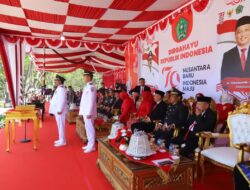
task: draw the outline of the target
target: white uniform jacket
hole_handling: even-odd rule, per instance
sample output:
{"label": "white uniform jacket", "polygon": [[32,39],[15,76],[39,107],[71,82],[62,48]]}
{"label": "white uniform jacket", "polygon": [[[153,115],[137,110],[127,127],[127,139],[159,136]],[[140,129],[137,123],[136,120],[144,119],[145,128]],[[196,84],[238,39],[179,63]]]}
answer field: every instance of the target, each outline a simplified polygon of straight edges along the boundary
{"label": "white uniform jacket", "polygon": [[66,113],[67,111],[67,92],[66,88],[62,85],[58,86],[54,93],[54,94],[50,102],[50,106],[49,113],[54,114],[54,115],[58,113],[59,112]]}
{"label": "white uniform jacket", "polygon": [[92,82],[89,82],[84,89],[83,93],[82,94],[80,106],[79,115],[88,116],[86,115],[91,115],[92,117],[96,117],[97,115],[96,97],[96,92],[97,92],[96,88],[93,84]]}

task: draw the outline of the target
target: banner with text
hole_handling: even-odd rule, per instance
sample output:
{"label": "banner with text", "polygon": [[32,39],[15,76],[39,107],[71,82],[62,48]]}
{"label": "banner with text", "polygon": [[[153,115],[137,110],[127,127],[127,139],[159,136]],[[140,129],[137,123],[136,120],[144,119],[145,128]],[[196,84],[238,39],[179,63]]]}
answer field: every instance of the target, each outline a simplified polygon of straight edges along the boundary
{"label": "banner with text", "polygon": [[174,86],[185,93],[185,97],[193,96],[200,92],[212,97],[217,101],[222,92],[225,91],[241,100],[248,99],[250,92],[250,52],[249,48],[250,42],[250,22],[249,20],[250,0],[207,0],[203,5],[198,8],[190,5],[184,9],[178,14],[172,15],[166,22],[164,28],[160,23],[152,34],[148,31],[146,36],[139,38],[139,45],[138,76],[146,78],[146,83],[164,91],[171,89]]}

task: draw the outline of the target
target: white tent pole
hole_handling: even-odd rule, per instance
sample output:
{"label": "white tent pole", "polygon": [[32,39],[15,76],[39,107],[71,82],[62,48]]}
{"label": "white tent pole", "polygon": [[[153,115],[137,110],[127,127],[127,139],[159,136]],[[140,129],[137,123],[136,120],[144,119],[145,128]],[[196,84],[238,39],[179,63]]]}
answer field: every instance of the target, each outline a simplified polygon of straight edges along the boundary
{"label": "white tent pole", "polygon": [[45,86],[45,45],[43,48],[43,84],[41,85]]}

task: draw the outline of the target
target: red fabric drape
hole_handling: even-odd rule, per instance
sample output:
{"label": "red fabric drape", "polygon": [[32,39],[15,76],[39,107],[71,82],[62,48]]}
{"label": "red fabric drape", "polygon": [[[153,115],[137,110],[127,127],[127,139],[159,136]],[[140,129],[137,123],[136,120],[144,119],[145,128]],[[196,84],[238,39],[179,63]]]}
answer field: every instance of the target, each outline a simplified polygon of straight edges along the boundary
{"label": "red fabric drape", "polygon": [[6,78],[7,84],[8,84],[9,92],[13,107],[14,105],[14,108],[16,104],[14,94],[13,84],[11,78],[11,74],[9,62],[7,56],[4,45],[3,41],[0,35],[0,55],[2,59],[3,66]]}
{"label": "red fabric drape", "polygon": [[110,71],[103,74],[103,82],[104,82],[106,87],[110,88],[114,88],[116,83],[117,82],[125,84],[126,82],[125,69],[117,69],[119,70]]}
{"label": "red fabric drape", "polygon": [[114,75],[110,74],[111,75],[105,75],[104,73],[103,78],[103,82],[104,82],[106,87],[111,88],[115,87],[114,86],[114,82],[115,84],[114,79]]}

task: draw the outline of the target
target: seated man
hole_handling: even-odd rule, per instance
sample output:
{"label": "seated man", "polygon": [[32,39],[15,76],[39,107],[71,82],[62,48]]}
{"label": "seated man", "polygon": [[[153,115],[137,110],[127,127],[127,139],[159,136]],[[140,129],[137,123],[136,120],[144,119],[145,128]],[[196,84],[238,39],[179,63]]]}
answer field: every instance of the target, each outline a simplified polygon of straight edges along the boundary
{"label": "seated man", "polygon": [[107,112],[107,108],[109,104],[109,92],[108,88],[105,92],[105,97],[103,105],[104,106],[103,109],[103,114],[106,114]]}
{"label": "seated man", "polygon": [[156,104],[154,106],[148,117],[146,117],[140,122],[132,124],[131,129],[134,133],[135,130],[144,131],[148,133],[153,132],[155,128],[156,121],[160,121],[164,119],[165,117],[167,106],[167,104],[163,102],[164,92],[160,91],[161,90],[156,90],[154,96],[154,100]]}
{"label": "seated man", "polygon": [[163,101],[167,104],[169,104],[170,94],[171,91],[166,91],[164,96]]}
{"label": "seated man", "polygon": [[106,113],[106,108],[108,105],[108,97],[109,99],[108,95],[108,91],[106,88],[104,95],[103,93],[103,97],[101,103],[98,107],[98,113],[105,115]]}
{"label": "seated man", "polygon": [[166,116],[165,119],[161,122],[165,124],[159,129],[155,132],[155,136],[156,140],[159,139],[164,139],[166,147],[168,147],[173,136],[174,130],[174,128],[180,128],[184,127],[188,117],[188,109],[182,102],[182,94],[184,93],[175,88],[174,88],[170,91],[170,95],[169,104],[166,112]]}
{"label": "seated man", "polygon": [[140,78],[139,81],[139,85],[135,87],[135,88],[130,90],[129,93],[130,94],[132,94],[134,92],[138,93],[140,95],[143,93],[141,92],[147,91],[151,91],[150,87],[146,86],[145,83],[145,79],[144,78]]}
{"label": "seated man", "polygon": [[108,116],[111,112],[112,107],[115,101],[114,92],[114,90],[113,89],[109,89],[108,102],[107,106],[106,107],[106,114],[104,114]]}
{"label": "seated man", "polygon": [[210,107],[211,98],[209,97],[199,97],[198,96],[196,105],[195,114],[190,116],[186,124],[184,129],[182,130],[180,135],[174,139],[172,141],[173,144],[177,144],[181,146],[182,146],[180,153],[183,155],[188,156],[197,148],[198,144],[198,138],[196,135],[196,133],[204,131],[213,131],[216,124],[217,118],[217,113],[211,110]]}
{"label": "seated man", "polygon": [[120,113],[122,104],[122,100],[121,100],[119,95],[121,91],[119,90],[115,90],[114,93],[114,102],[111,108],[111,110],[108,117],[111,118],[111,117]]}
{"label": "seated man", "polygon": [[42,112],[42,121],[44,121],[45,107],[45,95],[41,95],[40,97],[36,96],[33,97],[31,103],[28,104],[35,105],[35,107],[40,109]]}
{"label": "seated man", "polygon": [[98,92],[103,93],[104,95],[105,91],[106,91],[104,82],[101,82],[101,86],[98,90]]}
{"label": "seated man", "polygon": [[101,113],[103,108],[105,97],[104,96],[105,94],[101,92],[98,92],[97,107],[97,112],[100,113]]}
{"label": "seated man", "polygon": [[121,108],[121,114],[119,118],[119,119],[121,123],[125,123],[126,125],[126,123],[130,118],[130,114],[132,114],[136,112],[136,109],[132,99],[129,96],[126,92],[121,92],[119,95],[121,100],[123,101]]}
{"label": "seated man", "polygon": [[105,97],[100,99],[101,102],[102,100],[101,105],[101,111],[98,111],[102,114],[108,116],[111,110],[112,105],[113,105],[115,100],[114,93],[112,89],[108,89],[110,90],[105,90],[107,91]]}

